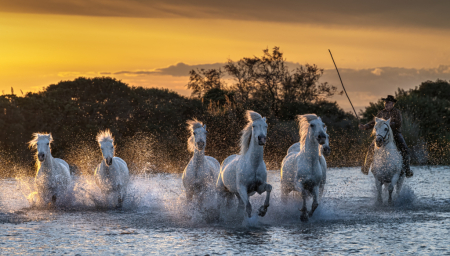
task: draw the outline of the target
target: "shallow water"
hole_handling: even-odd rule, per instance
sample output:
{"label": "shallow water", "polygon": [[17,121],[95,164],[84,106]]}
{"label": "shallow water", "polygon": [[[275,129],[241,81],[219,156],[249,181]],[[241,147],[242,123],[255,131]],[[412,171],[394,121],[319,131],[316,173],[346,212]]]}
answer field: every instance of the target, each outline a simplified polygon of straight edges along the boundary
{"label": "shallow water", "polygon": [[[359,168],[329,168],[325,195],[318,209],[308,223],[302,223],[299,218],[301,205],[293,195],[286,206],[281,203],[279,197],[279,171],[269,171],[269,181],[274,187],[268,212],[264,218],[253,216],[250,227],[243,227],[232,209],[230,214],[223,216],[218,220],[192,206],[186,204],[180,175],[159,175],[133,177],[123,210],[108,208],[100,193],[90,180],[77,178],[69,196],[58,202],[58,207],[51,209],[30,207],[26,197],[33,189],[26,186],[29,181],[19,181],[12,179],[0,180],[0,254],[109,254],[147,254],[182,255],[189,254],[200,255],[211,254],[228,255],[241,253],[250,255],[285,254],[289,255],[334,254],[439,254],[450,254],[450,167],[416,167],[414,177],[406,180],[402,191],[392,206],[375,207],[375,189],[372,175],[365,176],[360,173]],[[262,205],[265,194],[252,196],[253,214]]]}

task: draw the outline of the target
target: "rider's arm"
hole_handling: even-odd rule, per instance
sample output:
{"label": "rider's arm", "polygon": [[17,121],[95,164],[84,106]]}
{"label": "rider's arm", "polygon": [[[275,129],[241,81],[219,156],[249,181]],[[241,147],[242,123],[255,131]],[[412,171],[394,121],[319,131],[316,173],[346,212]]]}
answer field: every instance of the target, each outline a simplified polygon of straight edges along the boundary
{"label": "rider's arm", "polygon": [[[373,129],[373,128],[375,125],[375,120],[373,120],[364,125],[364,130],[368,130]],[[376,117],[380,118],[382,117],[381,115],[382,111],[379,111],[376,116]]]}
{"label": "rider's arm", "polygon": [[364,130],[368,130],[373,129],[374,125],[375,125],[375,121],[373,120],[368,123],[364,125]]}

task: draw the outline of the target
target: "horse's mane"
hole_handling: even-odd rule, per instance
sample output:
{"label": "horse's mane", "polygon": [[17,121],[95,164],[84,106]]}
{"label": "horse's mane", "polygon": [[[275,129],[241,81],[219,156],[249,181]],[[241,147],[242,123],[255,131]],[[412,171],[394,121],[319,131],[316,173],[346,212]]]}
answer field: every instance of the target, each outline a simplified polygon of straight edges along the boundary
{"label": "horse's mane", "polygon": [[241,133],[242,133],[240,140],[240,147],[241,149],[239,155],[244,155],[248,150],[250,144],[252,132],[252,123],[255,121],[262,119],[262,116],[258,113],[251,110],[247,110],[246,112],[247,124]]}
{"label": "horse's mane", "polygon": [[188,125],[188,129],[191,133],[191,135],[188,140],[187,147],[189,152],[194,152],[195,148],[195,138],[193,134],[194,130],[199,128],[203,127],[203,123],[194,118],[195,119],[189,120],[186,122]]}
{"label": "horse's mane", "polygon": [[297,118],[297,119],[299,126],[300,143],[301,145],[305,145],[306,138],[307,132],[308,134],[308,129],[311,121],[318,119],[321,119],[315,114],[306,114],[302,115],[298,115]]}
{"label": "horse's mane", "polygon": [[103,142],[110,141],[108,142],[114,143],[114,139],[109,129],[105,129],[107,130],[101,131],[99,132],[96,137],[97,142],[100,144]]}
{"label": "horse's mane", "polygon": [[53,140],[51,133],[32,133],[33,139],[28,142],[28,144],[29,148],[33,148],[36,147],[37,143],[40,139],[47,138],[49,141],[50,144],[51,142],[52,144]]}

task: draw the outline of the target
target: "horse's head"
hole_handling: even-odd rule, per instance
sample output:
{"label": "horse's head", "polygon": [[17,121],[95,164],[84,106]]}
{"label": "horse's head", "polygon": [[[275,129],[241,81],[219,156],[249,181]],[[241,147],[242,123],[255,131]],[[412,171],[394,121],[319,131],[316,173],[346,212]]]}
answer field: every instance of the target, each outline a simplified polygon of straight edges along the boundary
{"label": "horse's head", "polygon": [[385,144],[389,141],[391,132],[390,123],[390,119],[386,120],[380,118],[376,118],[375,120],[376,122],[373,130],[373,134],[376,136],[375,141],[377,147],[380,147]]}
{"label": "horse's head", "polygon": [[258,143],[258,145],[263,146],[265,145],[267,136],[267,128],[268,126],[266,122],[266,118],[264,117],[262,117],[252,122],[252,135],[254,138]]}
{"label": "horse's head", "polygon": [[33,133],[34,139],[29,142],[29,146],[32,147],[36,147],[37,151],[37,156],[39,161],[42,162],[44,161],[46,156],[50,154],[50,144],[53,140],[52,136],[49,132],[49,134],[45,134],[35,133],[34,135]]}
{"label": "horse's head", "polygon": [[204,150],[206,146],[206,140],[207,134],[206,125],[203,125],[203,123],[195,119],[187,121],[188,127],[188,128],[191,132],[191,136],[188,141],[188,148],[191,152],[195,149],[199,150],[200,151]]}
{"label": "horse's head", "polygon": [[107,129],[107,130],[99,132],[97,135],[97,142],[98,142],[102,152],[103,157],[107,166],[111,165],[113,160],[115,148],[114,147],[114,139],[109,129]]}
{"label": "horse's head", "polygon": [[322,122],[321,118],[314,114],[306,114],[304,115],[299,115],[298,118],[299,123],[300,127],[300,133],[301,141],[305,141],[307,136],[310,136],[315,140],[321,145],[325,144],[327,139],[326,129],[326,125]]}
{"label": "horse's head", "polygon": [[322,154],[327,157],[331,154],[331,149],[329,145],[329,136],[330,135],[326,134],[327,129],[326,126],[324,130],[326,135],[326,140],[324,144],[322,146]]}
{"label": "horse's head", "polygon": [[267,136],[267,128],[268,126],[266,122],[266,118],[261,116],[259,113],[249,110],[246,113],[247,123],[246,127],[242,131],[241,140],[240,138],[241,149],[240,154],[243,155],[248,151],[250,144],[253,139],[260,146],[264,146],[266,142]]}

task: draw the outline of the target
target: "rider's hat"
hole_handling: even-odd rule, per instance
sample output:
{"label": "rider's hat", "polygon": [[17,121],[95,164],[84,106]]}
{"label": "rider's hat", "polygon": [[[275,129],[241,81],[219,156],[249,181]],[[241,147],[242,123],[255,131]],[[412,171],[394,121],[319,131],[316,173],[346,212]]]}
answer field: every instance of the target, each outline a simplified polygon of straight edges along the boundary
{"label": "rider's hat", "polygon": [[387,98],[382,98],[383,101],[390,101],[396,103],[397,101],[392,95],[388,95]]}

